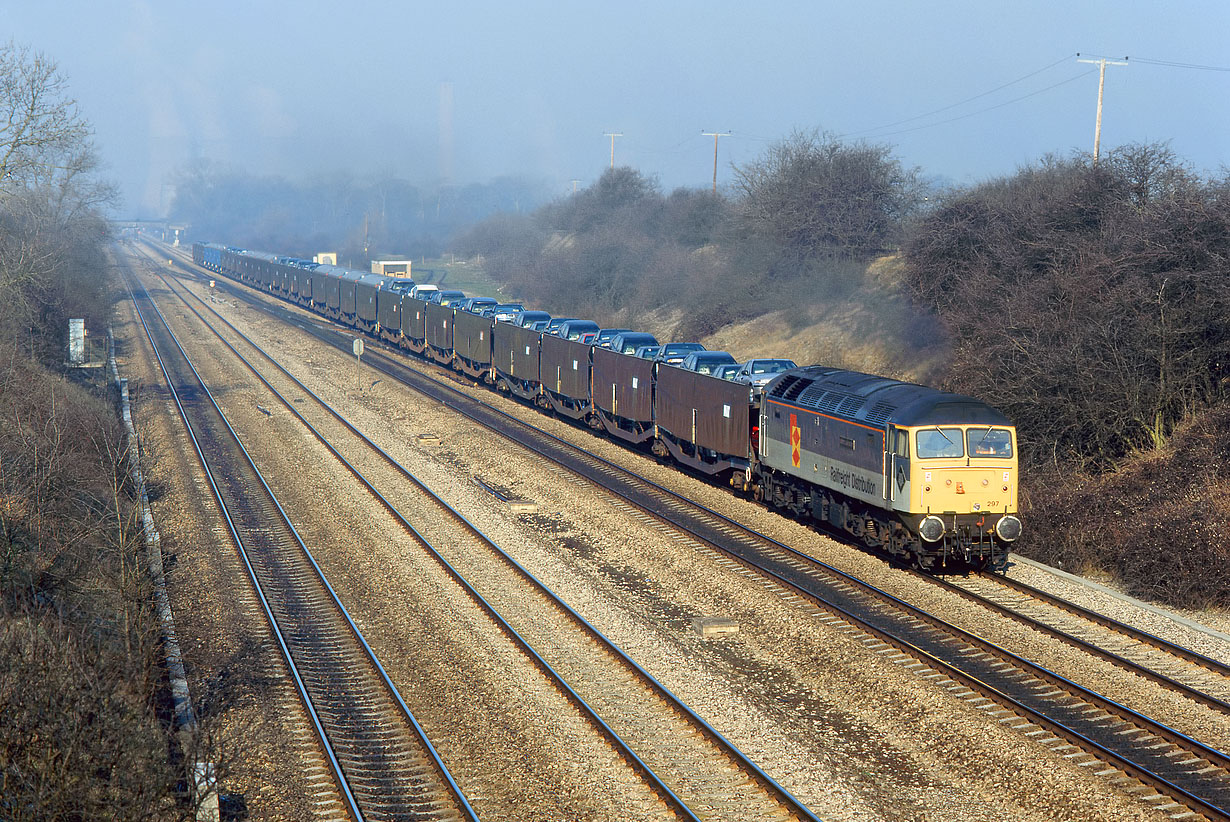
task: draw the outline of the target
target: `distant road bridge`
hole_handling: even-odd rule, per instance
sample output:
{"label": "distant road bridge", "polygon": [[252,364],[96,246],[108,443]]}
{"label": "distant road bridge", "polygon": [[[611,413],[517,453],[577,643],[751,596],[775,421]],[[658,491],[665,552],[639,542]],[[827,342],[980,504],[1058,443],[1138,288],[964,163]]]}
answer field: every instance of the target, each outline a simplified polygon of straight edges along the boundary
{"label": "distant road bridge", "polygon": [[185,224],[178,224],[165,220],[112,220],[111,224],[119,236],[126,237],[147,236],[176,246],[180,245],[180,239],[189,226]]}

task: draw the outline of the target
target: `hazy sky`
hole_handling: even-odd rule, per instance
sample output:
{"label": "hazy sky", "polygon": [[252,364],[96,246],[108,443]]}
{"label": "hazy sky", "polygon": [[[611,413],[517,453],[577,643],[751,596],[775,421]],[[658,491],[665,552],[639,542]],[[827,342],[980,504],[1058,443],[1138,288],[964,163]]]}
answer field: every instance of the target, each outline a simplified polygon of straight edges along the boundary
{"label": "hazy sky", "polygon": [[[432,2],[224,0],[6,0],[0,7],[0,35],[56,59],[95,135],[109,174],[122,186],[122,215],[158,216],[172,171],[194,157],[220,161],[254,173],[304,178],[333,174],[392,173],[426,185],[446,177],[461,184],[512,174],[543,178],[562,193],[594,181],[609,163],[609,132],[616,132],[615,160],[658,178],[664,188],[711,184],[714,140],[701,132],[732,132],[719,143],[718,185],[731,180],[730,164],[747,162],[794,129],[819,129],[890,144],[905,163],[961,183],[1011,173],[1046,153],[1092,149],[1098,76],[1096,67],[1078,63],[1075,55],[1132,59],[1129,66],[1107,68],[1102,150],[1128,142],[1165,140],[1197,169],[1218,173],[1230,153],[1230,2],[1136,2],[1121,0],[779,2],[746,0],[579,2],[436,0]],[[451,87],[451,141],[443,137],[441,100]]]}

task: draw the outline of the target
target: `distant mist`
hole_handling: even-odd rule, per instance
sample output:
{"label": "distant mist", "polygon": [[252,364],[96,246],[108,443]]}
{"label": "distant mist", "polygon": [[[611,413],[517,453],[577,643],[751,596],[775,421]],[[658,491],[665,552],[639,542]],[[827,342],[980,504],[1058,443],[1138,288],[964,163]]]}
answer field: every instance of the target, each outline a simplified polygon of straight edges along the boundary
{"label": "distant mist", "polygon": [[305,257],[327,250],[339,253],[339,262],[366,270],[368,259],[380,255],[434,257],[442,253],[453,235],[497,213],[530,212],[550,200],[549,186],[545,182],[516,177],[502,177],[483,184],[419,186],[398,178],[357,178],[344,173],[307,180],[292,180],[275,176],[258,176],[216,164],[197,162],[178,171],[169,219],[188,225],[187,235],[195,240],[218,242]]}

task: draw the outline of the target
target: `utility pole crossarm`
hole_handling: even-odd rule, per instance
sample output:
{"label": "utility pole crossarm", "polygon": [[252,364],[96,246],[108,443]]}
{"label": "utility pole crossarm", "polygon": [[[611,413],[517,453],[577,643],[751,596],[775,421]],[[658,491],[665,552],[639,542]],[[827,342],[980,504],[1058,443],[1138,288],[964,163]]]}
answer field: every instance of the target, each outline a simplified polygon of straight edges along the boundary
{"label": "utility pole crossarm", "polygon": [[615,138],[624,136],[623,133],[614,133],[608,132],[603,135],[610,138],[610,168],[614,168],[614,150]]}
{"label": "utility pole crossarm", "polygon": [[1078,53],[1077,62],[1099,65],[1099,84],[1095,128],[1095,138],[1093,156],[1093,166],[1098,164],[1100,144],[1100,137],[1102,118],[1102,109],[1105,75],[1105,70],[1108,65],[1117,66],[1128,66],[1127,57],[1122,61],[1114,61],[1103,58],[1092,59],[1088,58],[1081,58]]}

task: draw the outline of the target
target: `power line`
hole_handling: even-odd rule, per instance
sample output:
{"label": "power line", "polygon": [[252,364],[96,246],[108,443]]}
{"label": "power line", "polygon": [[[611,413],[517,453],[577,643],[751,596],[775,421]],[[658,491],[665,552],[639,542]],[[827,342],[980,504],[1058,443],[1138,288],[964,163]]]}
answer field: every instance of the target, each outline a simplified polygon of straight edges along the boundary
{"label": "power line", "polygon": [[877,139],[883,137],[912,132],[963,120],[1016,103],[1029,98],[1039,95],[1093,74],[1096,70],[1092,69],[1046,87],[995,105],[944,120],[887,133],[876,135]]}
{"label": "power line", "polygon": [[1141,58],[1131,58],[1132,62],[1171,67],[1220,72],[1230,72],[1230,67],[1214,66],[1192,63]]}
{"label": "power line", "polygon": [[935,115],[992,94],[1037,75],[1065,62],[1070,59],[1072,55],[1065,56],[1043,67],[989,90],[965,99],[922,114],[874,127],[841,135],[841,137],[854,136],[893,127]]}
{"label": "power line", "polygon": [[[694,136],[690,136],[672,145],[664,147],[642,144],[638,144],[639,151],[644,154],[649,154],[665,156],[678,155],[685,153],[683,148],[694,141]],[[691,149],[690,147],[685,150],[690,153]]]}

